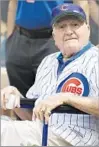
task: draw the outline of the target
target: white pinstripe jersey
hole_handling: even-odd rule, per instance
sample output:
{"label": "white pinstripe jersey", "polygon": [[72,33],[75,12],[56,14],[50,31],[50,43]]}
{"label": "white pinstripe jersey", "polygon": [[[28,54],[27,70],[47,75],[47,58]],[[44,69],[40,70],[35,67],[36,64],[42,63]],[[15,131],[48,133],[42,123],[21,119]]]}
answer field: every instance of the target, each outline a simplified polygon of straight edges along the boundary
{"label": "white pinstripe jersey", "polygon": [[[61,72],[61,73],[57,78],[57,71],[59,63],[57,59],[57,57],[59,54],[59,52],[50,55],[44,58],[37,71],[36,79],[35,83],[29,90],[27,94],[27,97],[32,99],[33,98],[38,98],[37,102],[36,103],[42,99],[44,99],[51,95],[55,94],[58,86],[62,81],[72,73],[75,72],[83,74],[86,77],[89,84],[89,96],[95,97],[99,97],[99,83],[98,74],[99,76],[98,67],[98,61],[99,57],[98,52],[99,49],[94,46],[88,50],[79,57],[72,62],[67,65]],[[98,145],[99,143],[99,136],[96,125],[97,121],[96,117],[92,116],[93,115],[73,114],[53,114],[50,118],[49,126],[53,129],[54,133],[58,134],[61,137],[75,146],[85,146],[92,145],[90,146]]]}

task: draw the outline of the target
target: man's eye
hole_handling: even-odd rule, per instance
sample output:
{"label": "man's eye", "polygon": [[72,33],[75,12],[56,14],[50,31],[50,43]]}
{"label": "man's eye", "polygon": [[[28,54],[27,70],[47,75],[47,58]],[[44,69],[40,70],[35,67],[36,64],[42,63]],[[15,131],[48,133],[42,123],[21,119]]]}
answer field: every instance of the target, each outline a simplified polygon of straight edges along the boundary
{"label": "man's eye", "polygon": [[76,23],[74,24],[72,25],[74,26],[78,26],[80,25]]}
{"label": "man's eye", "polygon": [[65,25],[62,25],[58,27],[61,29],[65,28]]}

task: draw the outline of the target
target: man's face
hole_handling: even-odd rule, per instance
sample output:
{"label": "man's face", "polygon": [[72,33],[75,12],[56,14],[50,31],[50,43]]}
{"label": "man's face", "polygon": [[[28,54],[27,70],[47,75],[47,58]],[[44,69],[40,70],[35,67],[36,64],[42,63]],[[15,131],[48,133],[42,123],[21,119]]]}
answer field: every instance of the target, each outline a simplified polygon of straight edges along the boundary
{"label": "man's face", "polygon": [[83,21],[82,21],[75,17],[71,16],[70,18],[70,16],[64,19],[59,22],[58,22],[54,25],[53,26],[53,36],[55,41],[55,45],[57,46],[64,56],[70,57],[71,56],[76,53],[81,49],[88,43],[90,34],[89,26]]}

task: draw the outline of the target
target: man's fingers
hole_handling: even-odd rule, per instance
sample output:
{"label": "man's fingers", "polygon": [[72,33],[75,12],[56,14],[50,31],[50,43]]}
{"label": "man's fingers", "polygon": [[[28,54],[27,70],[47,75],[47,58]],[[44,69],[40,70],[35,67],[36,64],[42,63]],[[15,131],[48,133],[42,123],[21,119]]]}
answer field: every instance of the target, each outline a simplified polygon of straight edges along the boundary
{"label": "man's fingers", "polygon": [[32,121],[35,121],[36,119],[36,117],[33,111],[32,117]]}
{"label": "man's fingers", "polygon": [[15,103],[15,107],[16,107],[20,108],[20,96],[16,96]]}
{"label": "man's fingers", "polygon": [[48,125],[50,114],[51,116],[51,110],[49,109],[47,109],[44,115],[46,125],[47,123]]}
{"label": "man's fingers", "polygon": [[42,121],[43,121],[44,117],[44,113],[41,109],[40,106],[36,106],[33,110],[33,116],[34,118],[33,119],[37,118]]}
{"label": "man's fingers", "polygon": [[36,119],[35,108],[33,109],[32,120],[35,121]]}
{"label": "man's fingers", "polygon": [[44,112],[40,111],[39,114],[40,120],[43,121],[44,119]]}
{"label": "man's fingers", "polygon": [[38,110],[36,113],[36,119],[37,117],[40,121],[41,120],[40,117],[40,112]]}
{"label": "man's fingers", "polygon": [[51,113],[51,108],[47,106],[49,105],[47,104],[44,102],[45,103],[41,102],[40,104],[36,105],[34,109],[33,110],[33,121],[35,117],[41,120],[42,122],[44,119],[45,118],[46,123],[48,123],[49,117]]}

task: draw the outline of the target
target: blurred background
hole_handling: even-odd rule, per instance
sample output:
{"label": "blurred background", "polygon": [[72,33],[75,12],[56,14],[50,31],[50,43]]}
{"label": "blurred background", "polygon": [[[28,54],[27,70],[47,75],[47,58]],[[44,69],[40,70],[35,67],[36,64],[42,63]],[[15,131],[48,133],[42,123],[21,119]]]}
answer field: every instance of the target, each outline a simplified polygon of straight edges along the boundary
{"label": "blurred background", "polygon": [[0,34],[1,41],[0,46],[0,50],[1,54],[0,52],[1,58],[0,56],[1,62],[1,66],[5,66],[5,44],[6,40],[7,26],[7,15],[8,5],[9,1],[7,0],[0,0],[0,4],[1,8],[0,7],[1,11],[1,20],[0,21],[1,27],[0,31],[1,29]]}

